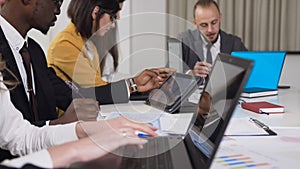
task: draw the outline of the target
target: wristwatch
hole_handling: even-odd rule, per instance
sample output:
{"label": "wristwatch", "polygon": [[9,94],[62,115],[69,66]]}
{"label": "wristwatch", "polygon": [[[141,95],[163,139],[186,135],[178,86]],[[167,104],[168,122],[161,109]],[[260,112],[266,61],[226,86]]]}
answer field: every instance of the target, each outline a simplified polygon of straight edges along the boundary
{"label": "wristwatch", "polygon": [[137,92],[138,91],[137,86],[137,84],[135,83],[133,78],[128,78],[130,79],[127,79],[129,86],[130,89],[132,93]]}

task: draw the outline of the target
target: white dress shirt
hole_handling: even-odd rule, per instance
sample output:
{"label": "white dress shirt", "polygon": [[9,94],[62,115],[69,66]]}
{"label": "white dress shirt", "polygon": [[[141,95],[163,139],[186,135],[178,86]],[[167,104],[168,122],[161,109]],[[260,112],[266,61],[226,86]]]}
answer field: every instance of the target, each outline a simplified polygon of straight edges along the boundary
{"label": "white dress shirt", "polygon": [[114,73],[115,73],[114,66],[114,60],[112,55],[108,52],[105,59],[105,65],[103,69],[102,76],[102,80],[106,81],[107,82],[111,82],[113,81]]}
{"label": "white dress shirt", "polygon": [[41,150],[41,151],[28,155],[17,158],[11,160],[7,160],[3,161],[1,165],[5,165],[10,167],[19,168],[23,167],[26,164],[32,164],[41,168],[53,168],[53,163],[50,155],[48,151],[46,150]]}
{"label": "white dress shirt", "polygon": [[[30,124],[28,121],[24,120],[22,115],[14,106],[10,100],[10,96],[9,92],[4,84],[3,85],[1,72],[0,75],[0,148],[9,150],[13,155],[24,155],[43,150],[53,146],[57,145],[71,141],[78,140],[75,129],[77,122],[64,125],[46,126],[40,128]],[[44,160],[44,155],[42,156],[39,155],[37,159],[33,159],[36,161]],[[28,162],[30,161],[24,161],[24,164]],[[23,158],[27,160],[29,158]]]}
{"label": "white dress shirt", "polygon": [[[220,52],[221,42],[221,37],[219,33],[217,41],[212,45],[211,50],[212,58],[213,64],[214,62],[217,57],[217,56]],[[204,42],[202,47],[203,49],[203,55],[205,59],[206,62],[206,57],[207,57],[206,55],[207,51],[207,47],[206,47],[208,43],[206,41],[202,35],[201,37],[203,41]]]}

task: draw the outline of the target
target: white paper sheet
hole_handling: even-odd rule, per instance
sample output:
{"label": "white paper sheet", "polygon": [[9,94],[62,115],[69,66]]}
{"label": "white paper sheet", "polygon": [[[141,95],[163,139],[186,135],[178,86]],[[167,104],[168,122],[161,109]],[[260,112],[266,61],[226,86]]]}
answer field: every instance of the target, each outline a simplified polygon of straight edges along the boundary
{"label": "white paper sheet", "polygon": [[[250,168],[252,164],[252,166],[252,168],[266,168],[282,169],[280,168],[298,169],[300,165],[300,159],[299,161],[300,153],[300,127],[279,127],[277,128],[272,128],[277,132],[278,136],[256,136],[234,137],[226,136],[221,143],[212,166],[213,169],[220,168],[224,169],[229,168]],[[255,167],[253,165],[254,165],[258,165]],[[234,163],[231,165],[229,164]]]}
{"label": "white paper sheet", "polygon": [[224,135],[234,135],[239,136],[256,135],[269,135],[267,132],[260,127],[258,126],[247,117],[248,118],[232,118],[230,121],[229,126],[228,126]]}

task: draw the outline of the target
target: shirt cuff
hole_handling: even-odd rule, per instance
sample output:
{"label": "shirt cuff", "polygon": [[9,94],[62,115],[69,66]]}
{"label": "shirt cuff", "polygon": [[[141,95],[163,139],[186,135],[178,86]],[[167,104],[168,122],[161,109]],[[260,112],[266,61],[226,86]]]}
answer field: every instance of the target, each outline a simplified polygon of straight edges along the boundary
{"label": "shirt cuff", "polygon": [[46,124],[44,125],[49,126],[50,124],[50,120],[49,120],[45,122]]}
{"label": "shirt cuff", "polygon": [[74,141],[78,140],[78,137],[76,133],[76,124],[79,122],[75,122],[71,123],[62,125],[55,125],[61,127],[58,127],[56,132],[52,132],[57,136],[51,138],[53,138],[54,145],[57,145],[72,141]]}
{"label": "shirt cuff", "polygon": [[124,80],[126,85],[128,98],[130,98],[130,92],[127,80]]}
{"label": "shirt cuff", "polygon": [[26,164],[31,164],[37,166],[41,168],[53,168],[53,163],[50,155],[48,151],[46,150],[41,150],[41,151],[25,156],[10,160],[6,160],[1,163],[3,165],[11,167],[20,168],[24,166]]}
{"label": "shirt cuff", "polygon": [[190,70],[186,71],[185,75],[186,74],[193,75],[191,68]]}

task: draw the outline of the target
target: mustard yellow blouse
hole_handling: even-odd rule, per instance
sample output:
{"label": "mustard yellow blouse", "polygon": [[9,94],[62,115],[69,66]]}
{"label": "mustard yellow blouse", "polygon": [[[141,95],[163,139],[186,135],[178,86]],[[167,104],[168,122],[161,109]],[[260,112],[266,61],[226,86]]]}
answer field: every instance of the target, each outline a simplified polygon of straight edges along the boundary
{"label": "mustard yellow blouse", "polygon": [[[48,66],[53,67],[57,75],[64,80],[70,80],[61,71],[61,70],[71,78],[75,82],[81,87],[85,88],[106,85],[108,82],[103,81],[101,77],[101,72],[99,62],[99,57],[97,51],[95,47],[92,43],[87,42],[82,39],[79,33],[77,33],[75,25],[71,21],[68,26],[53,39],[50,45],[48,50],[47,57]],[[85,43],[89,43],[89,48],[93,48],[92,49],[94,57],[89,55]]]}

